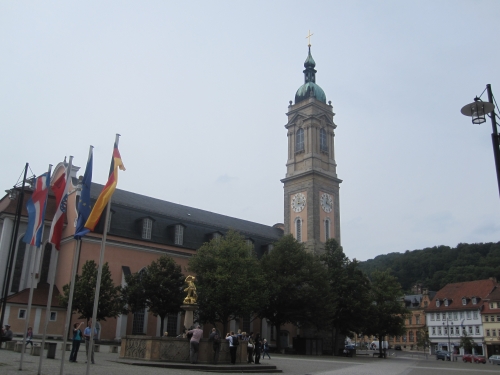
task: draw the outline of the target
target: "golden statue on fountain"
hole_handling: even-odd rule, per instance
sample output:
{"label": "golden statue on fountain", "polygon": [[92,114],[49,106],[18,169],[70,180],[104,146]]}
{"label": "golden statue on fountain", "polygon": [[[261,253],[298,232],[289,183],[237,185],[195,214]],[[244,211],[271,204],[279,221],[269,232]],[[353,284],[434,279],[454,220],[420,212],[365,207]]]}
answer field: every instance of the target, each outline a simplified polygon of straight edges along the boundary
{"label": "golden statue on fountain", "polygon": [[194,283],[195,279],[196,279],[195,276],[190,275],[186,277],[185,281],[188,285],[189,286],[183,290],[187,292],[187,296],[185,298],[183,302],[185,304],[196,304],[197,298],[196,287]]}

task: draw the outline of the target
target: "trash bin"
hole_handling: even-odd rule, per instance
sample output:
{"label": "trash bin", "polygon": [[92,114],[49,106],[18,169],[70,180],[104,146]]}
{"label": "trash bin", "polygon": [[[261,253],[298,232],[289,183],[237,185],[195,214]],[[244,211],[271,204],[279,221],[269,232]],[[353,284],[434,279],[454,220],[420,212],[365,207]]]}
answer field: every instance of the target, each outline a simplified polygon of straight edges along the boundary
{"label": "trash bin", "polygon": [[51,359],[55,359],[56,350],[57,346],[57,343],[51,343],[46,343],[46,345],[48,344],[47,357],[47,358]]}

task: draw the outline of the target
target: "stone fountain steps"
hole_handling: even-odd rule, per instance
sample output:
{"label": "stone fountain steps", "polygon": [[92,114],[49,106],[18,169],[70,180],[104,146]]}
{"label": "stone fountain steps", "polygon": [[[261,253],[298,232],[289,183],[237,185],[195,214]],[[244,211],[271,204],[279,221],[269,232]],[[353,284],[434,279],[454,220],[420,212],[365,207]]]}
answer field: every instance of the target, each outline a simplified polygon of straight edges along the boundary
{"label": "stone fountain steps", "polygon": [[179,369],[208,372],[227,373],[281,373],[283,371],[272,365],[214,365],[200,364],[178,363],[150,362],[142,362],[116,361],[130,365],[163,368]]}

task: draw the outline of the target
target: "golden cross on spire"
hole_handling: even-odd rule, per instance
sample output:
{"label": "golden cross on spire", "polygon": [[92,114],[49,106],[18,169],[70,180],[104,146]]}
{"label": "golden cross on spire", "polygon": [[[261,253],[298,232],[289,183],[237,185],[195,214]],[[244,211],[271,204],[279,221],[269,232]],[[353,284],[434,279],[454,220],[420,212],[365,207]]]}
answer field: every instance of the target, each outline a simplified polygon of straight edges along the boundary
{"label": "golden cross on spire", "polygon": [[310,32],[310,31],[309,29],[308,36],[305,37],[308,39],[308,45],[309,47],[311,46],[310,37],[315,34],[311,34]]}

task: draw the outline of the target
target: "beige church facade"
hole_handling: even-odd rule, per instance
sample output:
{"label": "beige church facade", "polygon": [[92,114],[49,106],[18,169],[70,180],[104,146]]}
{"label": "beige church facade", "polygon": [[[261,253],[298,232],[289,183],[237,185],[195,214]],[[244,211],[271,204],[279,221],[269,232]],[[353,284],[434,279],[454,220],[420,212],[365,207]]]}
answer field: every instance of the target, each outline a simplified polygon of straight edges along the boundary
{"label": "beige church facade", "polygon": [[[287,125],[288,150],[285,178],[281,180],[284,186],[284,224],[265,225],[173,203],[117,189],[112,200],[110,220],[105,224],[102,217],[95,232],[83,237],[78,273],[88,259],[98,262],[102,233],[107,230],[105,262],[108,262],[114,284],[124,286],[126,274],[138,272],[163,255],[170,255],[185,270],[190,259],[204,243],[219,236],[223,236],[231,229],[238,231],[254,249],[256,256],[260,257],[272,250],[273,243],[289,232],[310,251],[321,252],[327,239],[335,238],[340,242],[339,186],[341,181],[337,176],[334,149],[335,126],[333,109],[324,92],[316,83],[315,63],[309,49],[304,72],[304,83],[297,91],[294,103],[290,102]],[[35,337],[42,334],[48,288],[46,283],[55,274],[55,295],[50,313],[49,336],[62,337],[66,311],[58,303],[57,296],[69,281],[75,245],[73,237],[77,214],[76,208],[80,190],[79,167],[73,166],[71,173],[71,182],[66,223],[57,266],[55,262],[55,250],[47,250],[43,253],[40,271],[40,282],[36,291],[29,324],[33,327]],[[9,295],[4,322],[10,324],[15,334],[22,335],[26,316],[30,260],[36,250],[21,241],[27,226],[27,213],[23,207],[20,230],[15,240],[13,271],[10,277]],[[129,334],[160,335],[160,320],[145,311],[135,314],[123,315],[100,322],[99,338],[103,340],[118,340]],[[16,201],[7,195],[0,200],[0,284],[7,278],[7,264],[13,232]],[[249,317],[241,317],[231,322],[229,329],[258,332],[273,345],[279,340],[287,348],[301,331],[290,325],[277,332],[264,320],[253,320]],[[181,334],[183,315],[166,317],[165,326],[170,335]],[[46,243],[55,207],[54,197],[50,194],[45,225],[44,244]],[[62,161],[54,169],[52,182],[64,171],[66,164]],[[95,201],[103,186],[92,183],[91,198]],[[26,189],[25,203],[29,198],[32,190]],[[71,322],[81,321],[75,313]]]}

